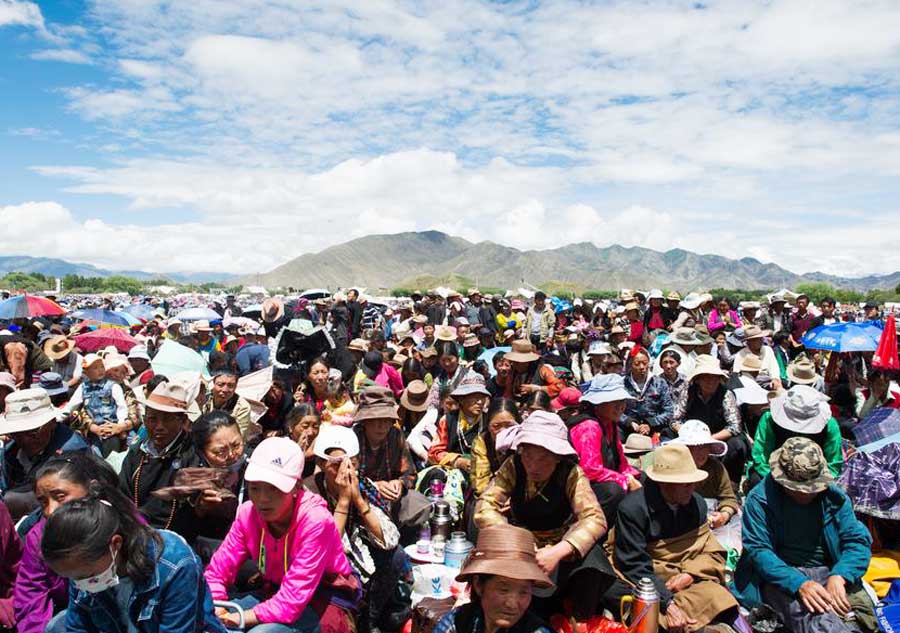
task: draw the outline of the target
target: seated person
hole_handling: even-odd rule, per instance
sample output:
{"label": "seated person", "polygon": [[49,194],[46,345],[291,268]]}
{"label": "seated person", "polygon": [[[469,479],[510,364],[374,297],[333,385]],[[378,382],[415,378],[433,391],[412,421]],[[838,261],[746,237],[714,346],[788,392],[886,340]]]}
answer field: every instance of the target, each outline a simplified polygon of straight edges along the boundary
{"label": "seated person", "polygon": [[248,401],[236,393],[238,378],[237,374],[231,369],[220,369],[213,375],[210,395],[206,399],[201,409],[202,414],[214,410],[223,410],[237,420],[245,442],[252,445],[257,441],[262,433],[262,428],[258,422],[253,421],[251,407]]}
{"label": "seated person", "polygon": [[466,374],[450,395],[456,402],[459,408],[454,411],[449,411],[437,422],[437,434],[428,451],[429,464],[441,466],[445,468],[458,468],[467,473],[471,472],[472,446],[481,432],[484,406],[490,394],[486,387],[484,378],[473,371]]}
{"label": "seated person", "polygon": [[303,449],[305,458],[304,477],[312,475],[315,469],[314,443],[322,427],[322,417],[313,403],[305,402],[294,406],[287,415],[284,428],[285,435],[293,440]]}
{"label": "seated person", "polygon": [[11,441],[3,443],[0,454],[0,492],[14,522],[38,508],[39,504],[33,492],[34,475],[47,460],[56,455],[69,452],[81,452],[88,449],[88,445],[82,437],[64,424],[56,422],[61,412],[53,406],[45,390],[40,388],[32,388],[11,393],[7,396],[5,414],[0,417],[0,436],[9,436]]}
{"label": "seated person", "polygon": [[638,348],[630,358],[630,370],[624,380],[625,389],[632,396],[626,403],[624,431],[627,436],[634,432],[647,435],[668,431],[674,410],[674,404],[667,382],[663,377],[650,375],[650,354],[643,348]]}
{"label": "seated person", "polygon": [[[751,608],[764,602],[775,610],[789,630],[808,632],[850,633],[859,631],[858,623],[866,624],[869,630],[876,630],[871,604],[860,582],[870,562],[872,540],[864,525],[856,519],[850,498],[834,483],[834,478],[820,446],[807,437],[792,437],[770,455],[770,473],[747,495],[743,518],[743,551],[735,575],[735,592],[743,605]],[[856,622],[847,619],[853,611]]]}
{"label": "seated person", "polygon": [[360,480],[358,472],[359,443],[355,434],[351,429],[334,425],[324,428],[315,440],[314,450],[319,469],[314,475],[304,480],[304,488],[324,498],[341,535],[345,553],[351,565],[363,583],[363,590],[367,605],[366,620],[370,626],[385,628],[381,620],[383,609],[390,599],[407,563],[406,554],[398,547],[400,534],[387,512],[388,507],[370,480]]}
{"label": "seated person", "polygon": [[763,414],[759,421],[753,444],[748,475],[750,486],[754,485],[770,473],[770,455],[792,437],[807,437],[820,446],[826,459],[830,471],[835,477],[840,474],[843,464],[842,446],[840,428],[836,420],[832,416],[827,396],[815,389],[805,385],[795,385],[787,392],[771,400],[769,411]]}
{"label": "seated person", "polygon": [[712,500],[716,502],[714,511],[709,513],[708,520],[710,527],[714,530],[728,523],[740,510],[740,503],[723,465],[719,459],[710,459],[711,455],[720,458],[726,454],[727,446],[724,442],[714,439],[707,425],[699,420],[688,420],[680,427],[678,437],[672,443],[684,444],[688,447],[697,468],[707,473],[707,478],[697,484],[695,491],[707,501]]}
{"label": "seated person", "polygon": [[619,504],[627,492],[638,489],[641,485],[637,478],[641,473],[628,462],[621,441],[619,423],[626,409],[626,403],[633,398],[625,389],[622,376],[615,374],[602,374],[594,376],[582,397],[580,411],[566,421],[570,439],[579,457],[579,464],[588,478],[606,517],[612,521]]}
{"label": "seated person", "polygon": [[695,491],[696,485],[709,477],[707,473],[697,468],[686,445],[670,443],[654,450],[652,464],[645,472],[647,479],[643,488],[627,496],[620,505],[615,530],[614,561],[616,569],[635,585],[643,578],[652,578],[660,597],[661,622],[667,631],[697,631],[718,621],[732,626],[738,618],[737,602],[724,585],[726,552],[712,534],[708,523],[706,502]]}
{"label": "seated person", "polygon": [[550,588],[553,584],[538,564],[535,555],[535,543],[533,535],[527,530],[504,524],[499,524],[480,530],[475,548],[455,579],[460,582],[469,582],[471,601],[446,613],[433,629],[433,633],[481,633],[487,631],[513,631],[517,633],[551,633],[550,629],[536,616],[529,611],[534,587]]}
{"label": "seated person", "polygon": [[63,411],[66,416],[74,414],[73,428],[82,430],[90,443],[99,449],[105,458],[112,452],[125,450],[126,445],[120,434],[129,429],[129,411],[122,386],[106,376],[105,360],[96,354],[88,354],[83,360],[83,381],[76,389]]}
{"label": "seated person", "polygon": [[750,447],[749,439],[744,432],[736,400],[732,392],[728,390],[725,384],[728,374],[721,369],[718,361],[710,355],[698,355],[689,380],[690,384],[676,404],[673,418],[672,429],[677,433],[679,426],[688,419],[697,419],[707,424],[716,439],[727,443],[728,451],[723,461],[730,478],[734,482],[739,482],[742,478]]}
{"label": "seated person", "polygon": [[193,511],[186,502],[179,498],[165,500],[151,493],[161,488],[173,486],[177,471],[183,466],[189,465],[194,458],[194,450],[190,436],[190,422],[187,411],[189,404],[193,402],[198,386],[194,380],[186,376],[180,376],[158,385],[144,402],[145,410],[144,426],[148,435],[146,439],[131,446],[123,461],[119,476],[121,490],[132,500],[140,512],[152,527],[176,531],[189,541],[193,541],[198,526]]}
{"label": "seated person", "polygon": [[602,611],[601,598],[614,581],[614,573],[598,542],[606,532],[606,520],[586,476],[576,462],[577,454],[569,442],[567,429],[558,415],[538,410],[520,424],[507,428],[499,434],[497,442],[500,449],[510,448],[513,456],[502,464],[477,504],[474,520],[480,530],[499,524],[510,524],[531,530],[539,549],[536,554],[538,564],[555,583],[556,589],[540,590],[538,595],[543,599],[542,610],[551,613],[560,609],[564,599],[571,599],[575,620],[585,621]]}
{"label": "seated person", "polygon": [[498,454],[496,447],[496,436],[504,429],[518,423],[518,407],[514,399],[496,398],[491,401],[485,418],[487,422],[482,431],[473,443],[472,450],[473,459],[470,481],[475,498],[479,497],[487,487],[492,477],[500,467],[505,457]]}
{"label": "seated person", "polygon": [[[352,613],[357,606],[360,586],[346,557],[339,532],[324,500],[316,494],[304,490],[301,482],[304,460],[303,453],[299,446],[288,438],[272,437],[262,441],[252,454],[245,474],[250,499],[239,507],[236,518],[223,543],[215,553],[204,574],[214,600],[228,600],[238,571],[246,560],[255,559],[264,583],[264,588],[237,599],[244,610],[245,628],[249,633],[261,633],[274,629],[266,624],[281,624],[283,633],[300,633],[320,628],[335,633],[349,633],[354,630]],[[238,615],[219,608],[216,613],[225,625],[233,629],[239,624]]]}
{"label": "seated person", "polygon": [[23,547],[7,508],[4,503],[0,500],[0,554],[2,562],[0,566],[0,631],[17,631],[17,618],[14,611],[14,591],[17,585],[17,573],[20,568]]}

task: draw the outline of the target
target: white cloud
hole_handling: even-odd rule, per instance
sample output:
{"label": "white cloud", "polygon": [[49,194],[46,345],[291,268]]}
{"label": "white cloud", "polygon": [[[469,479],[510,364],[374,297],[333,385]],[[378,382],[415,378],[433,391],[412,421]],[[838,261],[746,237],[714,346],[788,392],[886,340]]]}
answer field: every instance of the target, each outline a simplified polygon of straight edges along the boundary
{"label": "white cloud", "polygon": [[0,26],[11,26],[16,25],[44,29],[44,21],[39,6],[32,2],[13,0],[0,0]]}
{"label": "white cloud", "polygon": [[56,61],[75,64],[90,64],[92,63],[89,57],[80,51],[72,49],[48,49],[36,52],[31,55],[32,59],[43,61]]}

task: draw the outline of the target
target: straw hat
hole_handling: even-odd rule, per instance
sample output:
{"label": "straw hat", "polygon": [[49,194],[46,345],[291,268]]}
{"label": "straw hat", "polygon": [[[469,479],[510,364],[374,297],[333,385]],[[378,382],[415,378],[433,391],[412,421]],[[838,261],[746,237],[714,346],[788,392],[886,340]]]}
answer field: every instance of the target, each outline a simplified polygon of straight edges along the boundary
{"label": "straw hat", "polygon": [[820,433],[826,426],[831,417],[831,410],[828,404],[828,397],[811,387],[803,385],[796,385],[783,394],[772,399],[770,403],[770,409],[773,422],[783,429],[796,433],[807,435]]}
{"label": "straw hat", "polygon": [[530,341],[523,339],[519,339],[512,342],[511,351],[506,353],[504,359],[513,362],[518,362],[529,363],[540,359],[540,356],[534,352],[533,346]]}
{"label": "straw hat", "polygon": [[762,363],[760,358],[756,355],[751,353],[752,354],[744,354],[737,357],[734,368],[735,372],[749,371],[752,372],[758,372],[762,371]]}
{"label": "straw hat", "polygon": [[554,584],[537,563],[535,556],[536,547],[533,534],[528,530],[503,523],[484,528],[479,531],[477,543],[456,578],[460,582],[469,582],[473,576],[484,575],[498,576],[520,580],[532,580],[537,587],[552,588]]}
{"label": "straw hat", "polygon": [[759,339],[764,338],[770,335],[771,331],[762,329],[756,325],[750,325],[743,328],[744,340]]}
{"label": "straw hat", "polygon": [[60,360],[68,355],[75,347],[75,341],[65,336],[60,335],[51,337],[43,343],[43,348],[44,354],[52,360]]}
{"label": "straw hat", "polygon": [[37,387],[11,392],[6,398],[5,413],[0,415],[0,434],[11,434],[35,430],[56,419],[60,411],[52,405],[48,393],[42,388]]}
{"label": "straw hat", "polygon": [[437,356],[437,349],[432,345],[424,348],[419,351],[421,358],[429,358]]}
{"label": "straw hat", "polygon": [[800,354],[787,366],[786,373],[788,378],[792,384],[803,385],[809,385],[814,384],[817,380],[818,376],[814,362],[804,354]]}
{"label": "straw hat", "polygon": [[703,354],[696,357],[693,371],[690,375],[689,380],[691,383],[697,376],[704,375],[711,375],[723,378],[727,378],[728,374],[722,370],[718,360],[710,355]]}
{"label": "straw hat", "polygon": [[359,338],[355,339],[351,340],[347,347],[348,350],[356,351],[364,353],[368,352],[369,346],[366,340]]}
{"label": "straw hat", "polygon": [[160,383],[148,397],[143,400],[146,407],[163,412],[187,414],[188,408],[195,398],[196,385],[186,377],[177,377],[166,382]]}
{"label": "straw hat", "polygon": [[789,490],[802,493],[818,493],[826,490],[834,478],[828,467],[821,447],[809,438],[799,437],[791,437],[780,448],[772,452],[769,462],[773,479],[780,485]]}
{"label": "straw hat", "polygon": [[681,301],[681,297],[679,293],[676,291],[670,291],[666,297],[667,301]]}
{"label": "straw hat", "polygon": [[420,380],[413,380],[407,385],[400,398],[400,404],[404,409],[415,412],[422,412],[427,410],[427,401],[429,393],[429,389],[426,383]]}
{"label": "straw hat", "polygon": [[274,298],[268,298],[263,303],[261,307],[261,314],[263,322],[271,323],[276,321],[283,317],[284,313],[284,304],[280,299]]}
{"label": "straw hat", "polygon": [[437,327],[435,333],[435,340],[453,342],[457,341],[457,332],[455,327],[442,325]]}
{"label": "straw hat", "polygon": [[698,483],[708,478],[708,473],[697,468],[689,450],[686,445],[671,442],[656,449],[653,453],[652,465],[645,470],[647,477],[656,482],[663,483]]}

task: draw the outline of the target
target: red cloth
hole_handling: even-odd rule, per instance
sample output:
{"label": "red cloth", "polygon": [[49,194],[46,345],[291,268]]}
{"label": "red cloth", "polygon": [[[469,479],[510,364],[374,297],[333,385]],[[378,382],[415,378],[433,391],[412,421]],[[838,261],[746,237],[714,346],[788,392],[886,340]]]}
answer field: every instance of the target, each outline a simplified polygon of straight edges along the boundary
{"label": "red cloth", "polygon": [[643,323],[639,321],[636,321],[631,323],[629,336],[627,340],[637,343],[641,343],[642,341],[644,329]]}
{"label": "red cloth", "polygon": [[880,340],[872,361],[873,367],[889,370],[896,370],[900,369],[900,359],[898,359],[898,349],[896,332],[895,317],[892,312],[886,320]]}

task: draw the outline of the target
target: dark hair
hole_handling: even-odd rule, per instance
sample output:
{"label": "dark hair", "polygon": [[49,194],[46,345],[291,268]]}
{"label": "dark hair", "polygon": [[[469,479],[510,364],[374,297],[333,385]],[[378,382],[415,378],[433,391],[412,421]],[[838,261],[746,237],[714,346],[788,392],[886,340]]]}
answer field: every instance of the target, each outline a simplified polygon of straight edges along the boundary
{"label": "dark hair", "polygon": [[233,368],[229,367],[224,367],[216,370],[212,373],[211,377],[213,381],[217,378],[224,376],[238,378],[237,372]]}
{"label": "dark hair", "polygon": [[833,306],[836,306],[837,302],[834,298],[835,297],[827,296],[820,301],[820,305],[821,304],[827,303]]}
{"label": "dark hair", "polygon": [[459,357],[459,349],[457,343],[454,341],[438,341],[437,349],[439,358],[443,356],[452,356]]}
{"label": "dark hair", "polygon": [[55,475],[67,481],[89,489],[93,482],[114,487],[118,487],[119,479],[114,469],[105,461],[97,457],[92,452],[73,452],[52,457],[38,469],[34,478],[34,486],[41,479],[49,475]]}
{"label": "dark hair", "polygon": [[168,382],[168,378],[164,375],[160,374],[156,374],[148,380],[145,386],[145,390],[147,394],[152,393],[155,388],[163,383]]}
{"label": "dark hair", "polygon": [[239,428],[237,420],[230,414],[222,410],[213,410],[201,415],[191,426],[191,435],[194,446],[198,452],[203,450],[212,435],[222,428],[234,426]]}
{"label": "dark hair", "polygon": [[789,339],[789,334],[784,331],[777,331],[773,336],[773,341],[775,344],[779,344]]}
{"label": "dark hair", "polygon": [[505,357],[506,353],[504,352],[499,352],[495,354],[494,355],[492,359],[492,363],[495,368],[498,366],[499,362],[503,360]]}
{"label": "dark hair", "polygon": [[149,557],[147,550],[151,542],[156,543],[157,555],[161,557],[163,544],[160,535],[141,520],[134,505],[117,487],[93,483],[87,496],[63,504],[48,518],[41,543],[42,556],[49,562],[77,558],[87,561],[95,561],[109,553],[109,542],[115,534],[120,534],[123,540],[118,567],[137,584],[147,579],[154,573],[156,562]]}
{"label": "dark hair", "polygon": [[[405,385],[406,385],[413,380],[424,380],[425,371],[420,362],[414,358],[408,358],[402,365],[400,373]],[[414,376],[409,380],[405,379],[407,374],[411,374]]]}
{"label": "dark hair", "polygon": [[192,348],[198,344],[197,338],[192,335],[183,335],[178,338],[177,342],[182,345],[188,347]]}
{"label": "dark hair", "polygon": [[550,396],[544,390],[539,390],[531,393],[527,396],[523,404],[525,408],[534,409],[539,409],[550,412],[553,412]]}
{"label": "dark hair", "polygon": [[500,413],[506,412],[512,415],[518,424],[519,420],[519,410],[516,401],[512,399],[500,397],[491,400],[484,418],[484,426],[482,435],[492,473],[496,472],[500,467],[502,462],[498,457],[494,440],[490,432],[489,423],[492,418]]}
{"label": "dark hair", "polygon": [[288,435],[292,434],[293,429],[304,417],[313,416],[321,421],[321,416],[319,412],[312,403],[302,403],[294,406],[288,413],[285,418],[284,428]]}
{"label": "dark hair", "polygon": [[534,299],[537,300],[546,300],[547,296],[543,291],[536,291],[534,295]]}

